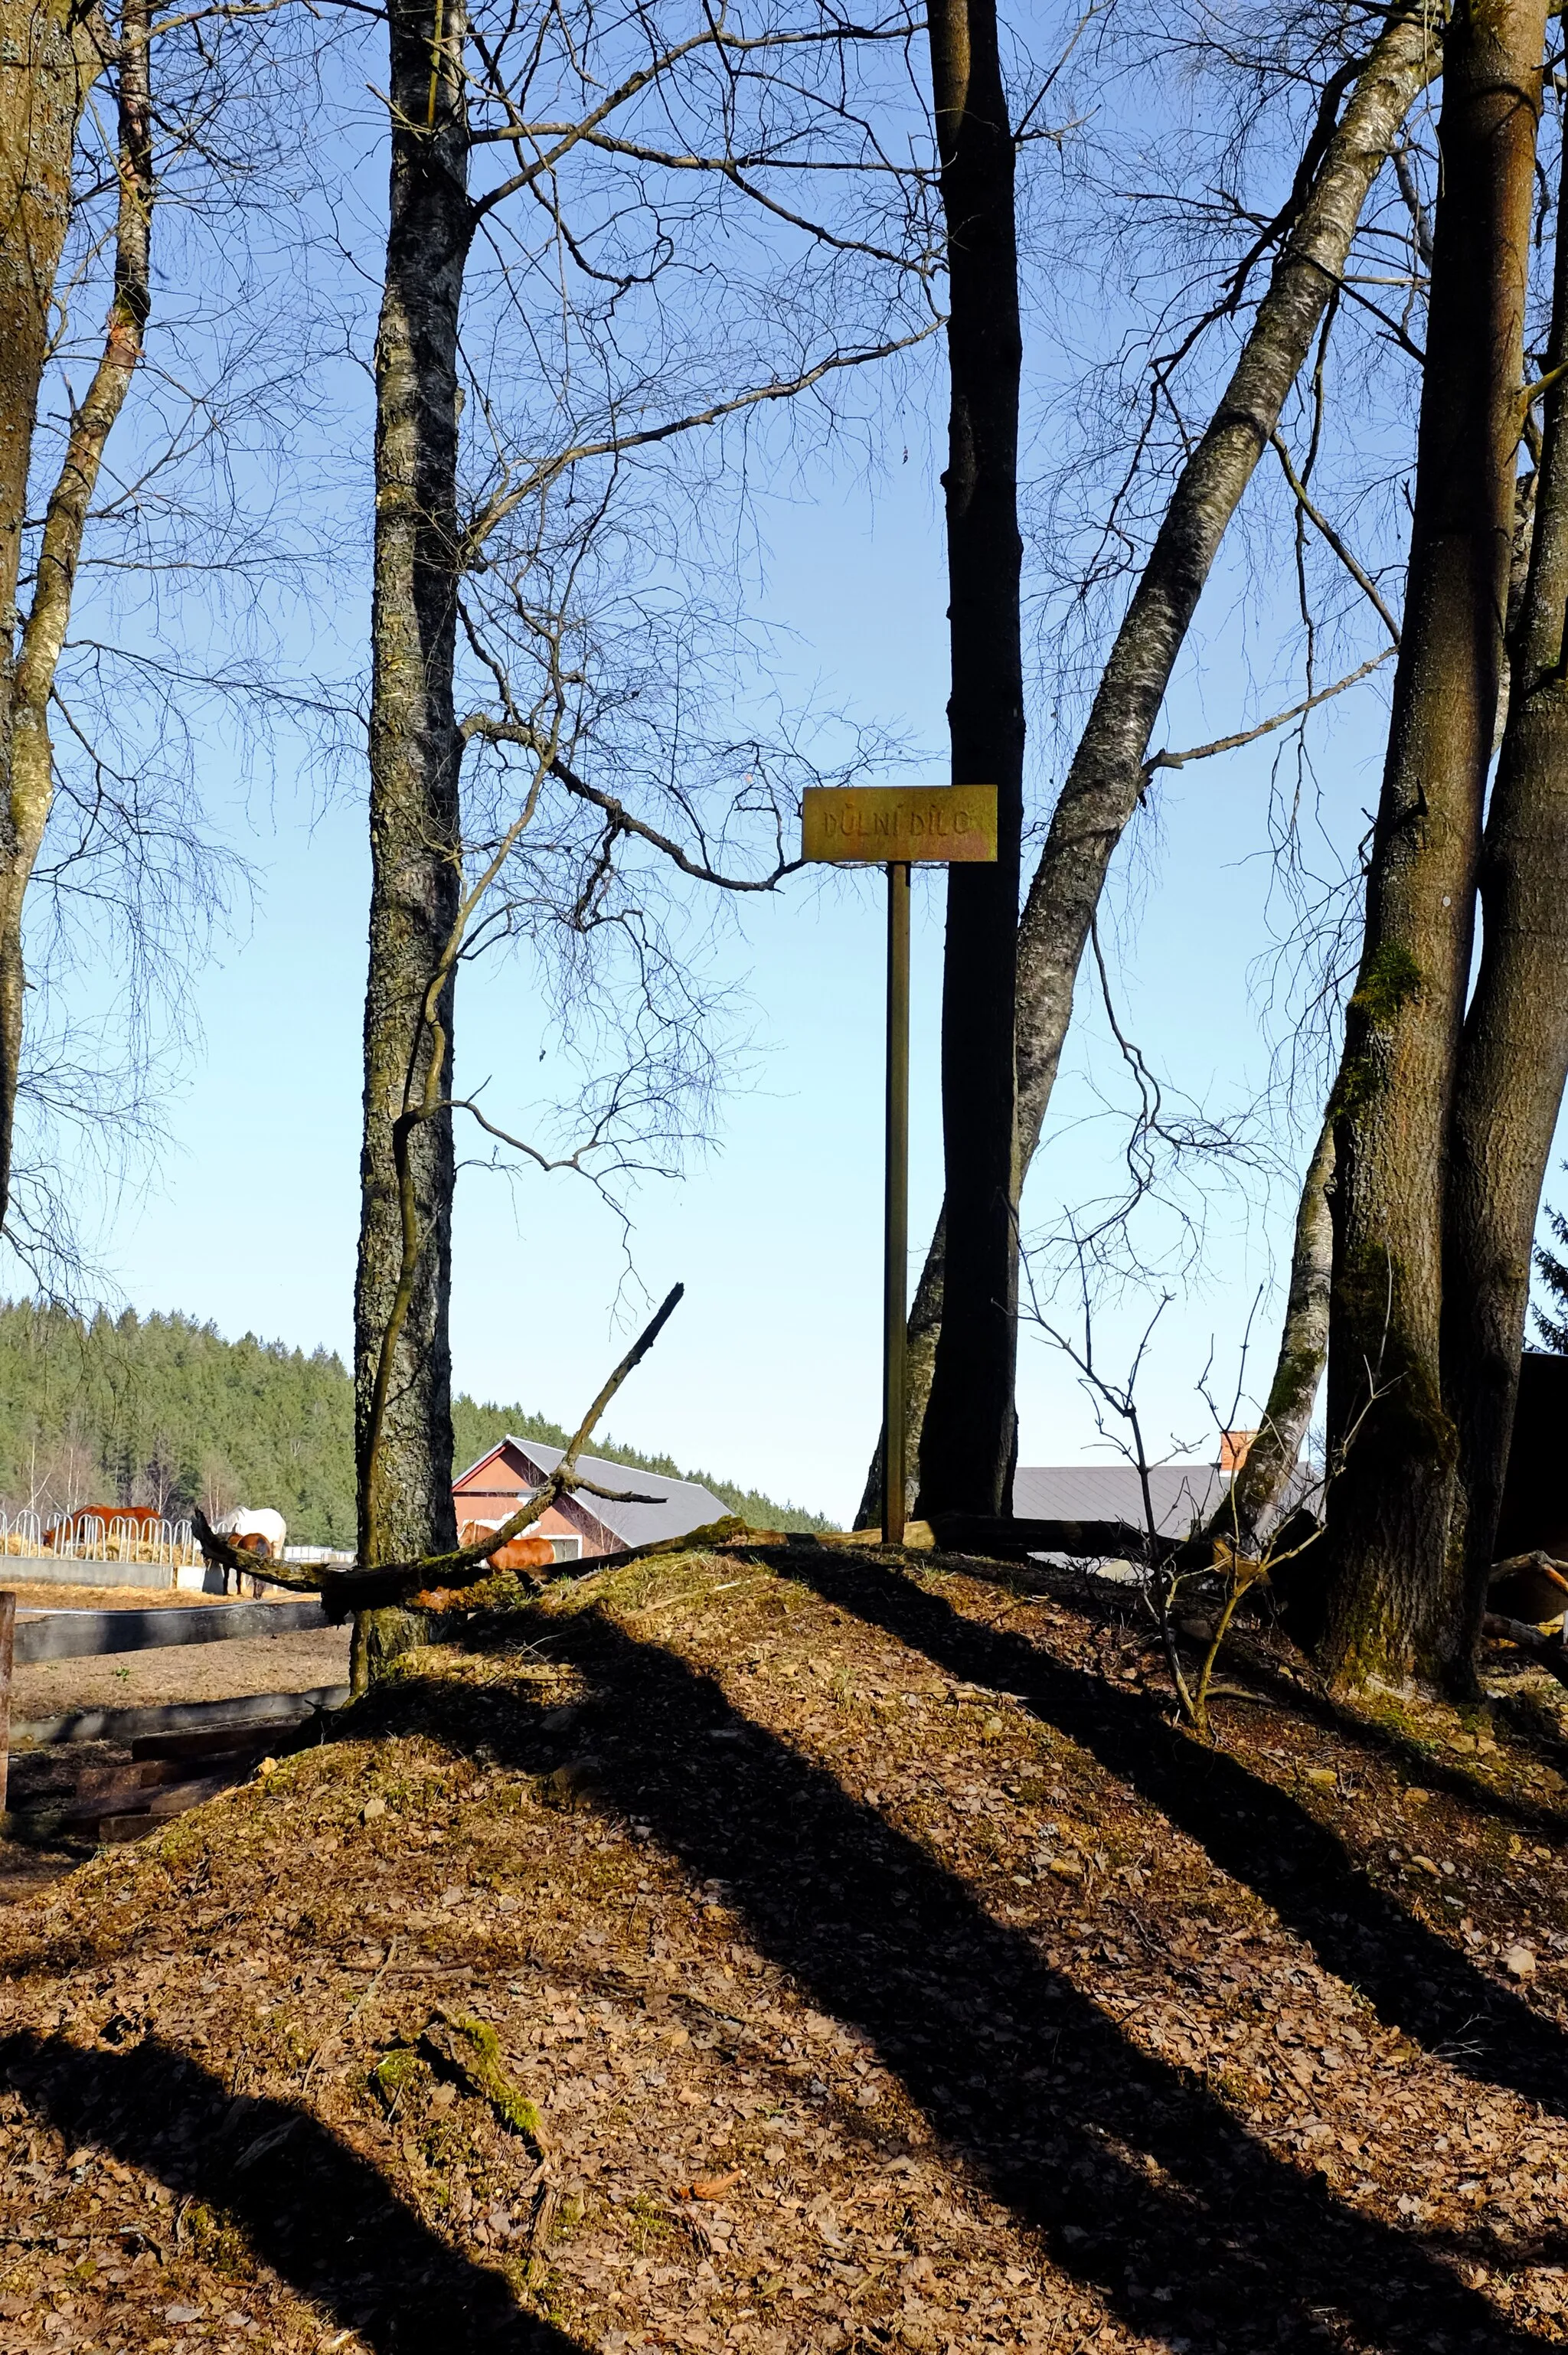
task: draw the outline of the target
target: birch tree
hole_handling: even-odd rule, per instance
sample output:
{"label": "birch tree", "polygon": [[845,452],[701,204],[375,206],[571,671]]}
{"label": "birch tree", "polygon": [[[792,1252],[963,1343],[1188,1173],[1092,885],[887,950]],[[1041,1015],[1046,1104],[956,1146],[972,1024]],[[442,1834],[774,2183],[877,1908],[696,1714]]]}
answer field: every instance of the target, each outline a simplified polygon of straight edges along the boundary
{"label": "birch tree", "polygon": [[[247,228],[262,212],[291,213],[277,171],[299,123],[297,69],[311,74],[319,40],[295,42],[284,0],[228,0],[156,19],[142,0],[114,7],[13,9],[0,56],[0,464],[5,646],[0,708],[0,1229],[33,1280],[47,1287],[90,1285],[82,1204],[94,1169],[112,1184],[159,1141],[159,1082],[194,1030],[187,981],[244,861],[216,843],[203,810],[198,754],[204,710],[262,719],[277,677],[235,642],[217,652],[223,602],[248,573],[275,587],[289,567],[236,478],[261,446],[282,476],[308,336],[298,298],[286,314],[244,278]],[[155,199],[168,190],[174,234],[165,261],[179,286],[155,368],[146,367]],[[116,975],[108,1014],[73,1000],[73,981],[108,964]],[[199,602],[205,645],[196,653],[175,620],[187,593]]]}
{"label": "birch tree", "polygon": [[90,96],[112,53],[112,36],[101,13],[23,1],[0,14],[0,608],[5,622],[4,677],[0,681],[0,1225],[8,1209],[23,1019],[22,909],[53,789],[46,715],[80,550],[86,503],[139,339],[146,304],[146,16],[135,5],[123,16],[120,66],[121,252],[104,356],[54,489],[31,610],[19,614],[20,569],[39,401],[53,332],[57,282],[72,214],[77,140]]}

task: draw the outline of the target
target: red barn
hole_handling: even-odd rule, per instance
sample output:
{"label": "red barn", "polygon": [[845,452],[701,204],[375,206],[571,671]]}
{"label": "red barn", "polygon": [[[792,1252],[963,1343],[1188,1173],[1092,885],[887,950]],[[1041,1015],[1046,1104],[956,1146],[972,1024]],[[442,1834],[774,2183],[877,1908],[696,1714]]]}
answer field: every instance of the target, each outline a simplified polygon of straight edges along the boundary
{"label": "red barn", "polygon": [[[527,1532],[551,1540],[559,1561],[595,1560],[658,1540],[681,1536],[722,1518],[730,1508],[699,1483],[669,1478],[584,1455],[578,1459],[578,1471],[601,1487],[635,1491],[657,1501],[650,1504],[629,1504],[578,1492],[560,1497]],[[498,1526],[520,1508],[561,1460],[562,1449],[509,1435],[453,1481],[458,1523]]]}

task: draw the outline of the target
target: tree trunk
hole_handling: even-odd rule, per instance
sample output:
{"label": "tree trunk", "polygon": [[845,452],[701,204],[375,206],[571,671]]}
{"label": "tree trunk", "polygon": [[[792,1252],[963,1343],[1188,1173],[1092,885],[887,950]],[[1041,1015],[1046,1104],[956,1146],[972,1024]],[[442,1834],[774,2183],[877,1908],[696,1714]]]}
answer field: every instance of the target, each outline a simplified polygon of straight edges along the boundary
{"label": "tree trunk", "polygon": [[[450,1111],[411,1122],[406,1116],[425,1102],[432,1064],[450,1052],[453,986],[449,978],[430,1005],[431,987],[455,929],[461,893],[458,733],[453,699],[457,590],[458,325],[473,218],[467,193],[468,132],[463,76],[466,18],[461,0],[390,0],[391,169],[386,277],[376,352],[376,494],[369,747],[372,884],[366,1016],[361,1221],[355,1307],[358,1561],[368,1567],[454,1548],[448,1327],[454,1159]],[[420,1638],[418,1614],[387,1608],[356,1618],[352,1684],[361,1691],[387,1662]],[[406,1270],[405,1213],[415,1228],[416,1257]]]}
{"label": "tree trunk", "polygon": [[[59,645],[52,623],[58,608],[62,636],[80,542],[80,518],[62,576],[46,547],[34,606],[44,608],[48,626],[18,634],[17,600],[22,536],[40,388],[48,354],[57,275],[71,210],[73,143],[108,46],[101,16],[33,0],[0,0],[0,1226],[8,1211],[15,1112],[24,1020],[22,909],[49,804],[52,780],[44,716]],[[138,50],[145,85],[145,20],[128,11],[129,47]],[[52,507],[70,494],[72,455],[69,453]],[[17,762],[18,718],[30,741]],[[31,677],[20,677],[32,637]],[[123,102],[121,129],[123,170],[126,132]],[[82,411],[70,432],[74,450]],[[101,366],[90,400],[100,391]]]}
{"label": "tree trunk", "polygon": [[[1479,970],[1462,1036],[1448,1154],[1443,1309],[1443,1393],[1457,1425],[1459,1453],[1450,1550],[1463,1585],[1463,1627],[1455,1668],[1462,1684],[1479,1639],[1512,1428],[1540,1197],[1568,1068],[1568,396],[1561,383],[1547,395],[1526,588],[1510,646],[1512,690],[1482,847],[1478,879],[1484,938]],[[1548,372],[1568,363],[1568,237],[1562,207],[1568,198],[1568,150],[1559,198]]]}
{"label": "tree trunk", "polygon": [[1017,464],[1021,357],[1015,216],[1015,148],[1000,69],[995,0],[929,0],[927,14],[949,276],[950,441],[944,484],[950,591],[951,693],[948,707],[954,782],[997,786],[997,861],[949,869],[941,1053],[947,1215],[944,1300],[920,1452],[919,1510],[1005,1511],[1016,1450],[1017,1286],[1014,1036],[1024,740]]}
{"label": "tree trunk", "polygon": [[[946,1235],[945,1216],[939,1216],[908,1317],[906,1348],[905,1424],[907,1479],[905,1502],[906,1518],[913,1512],[919,1473],[921,1439],[941,1320]],[[883,1444],[880,1435],[871,1461],[855,1527],[867,1528],[881,1525]]]}
{"label": "tree trunk", "polygon": [[[1039,1141],[1071,1016],[1075,977],[1111,858],[1142,796],[1150,737],[1178,656],[1221,542],[1342,273],[1361,208],[1414,99],[1442,68],[1441,27],[1421,12],[1394,20],[1371,48],[1339,123],[1320,146],[1296,215],[1235,368],[1207,430],[1178,478],[1167,514],[1118,633],[1050,827],[1021,919],[1017,1005],[1018,1178],[1020,1187]],[[934,1243],[915,1304],[928,1337],[943,1316],[941,1254]],[[912,1360],[909,1393],[910,1461],[916,1459],[926,1398]]]}
{"label": "tree trunk", "polygon": [[1211,1519],[1210,1534],[1230,1540],[1243,1552],[1252,1552],[1278,1506],[1297,1460],[1319,1386],[1327,1353],[1333,1240],[1328,1193],[1335,1167],[1332,1116],[1325,1121],[1304,1182],[1296,1227],[1286,1306],[1279,1352],[1261,1425],[1221,1504]]}
{"label": "tree trunk", "polygon": [[1444,1171],[1460,1027],[1469,972],[1480,821],[1497,713],[1520,430],[1522,332],[1544,32],[1544,0],[1507,0],[1507,5],[1456,9],[1447,37],[1439,139],[1443,172],[1436,212],[1408,583],[1382,790],[1372,837],[1363,951],[1335,1094],[1334,1260],[1328,1368],[1330,1465],[1337,1470],[1328,1496],[1328,1621],[1325,1663],[1341,1678],[1441,1676],[1455,1659],[1461,1621],[1445,1563],[1456,1433],[1444,1405],[1440,1369]]}

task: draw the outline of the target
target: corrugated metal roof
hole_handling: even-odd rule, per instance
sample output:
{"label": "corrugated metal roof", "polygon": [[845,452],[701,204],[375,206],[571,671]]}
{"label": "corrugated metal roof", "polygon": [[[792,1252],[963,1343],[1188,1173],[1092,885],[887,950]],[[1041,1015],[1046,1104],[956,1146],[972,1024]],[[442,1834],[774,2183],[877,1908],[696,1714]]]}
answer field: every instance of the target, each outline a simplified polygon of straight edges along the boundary
{"label": "corrugated metal roof", "polygon": [[[604,1459],[581,1455],[577,1461],[580,1473],[601,1487],[638,1492],[660,1499],[654,1505],[627,1504],[585,1493],[581,1496],[581,1507],[628,1548],[680,1536],[721,1518],[731,1508],[699,1483],[669,1478]],[[506,1444],[534,1468],[536,1478],[541,1480],[560,1465],[564,1450],[508,1434]]]}
{"label": "corrugated metal roof", "polygon": [[[1136,1467],[1125,1464],[1019,1467],[1014,1477],[1013,1511],[1019,1518],[1030,1519],[1123,1520],[1142,1528],[1145,1517],[1141,1483]],[[1147,1476],[1158,1533],[1179,1538],[1205,1518],[1228,1487],[1230,1476],[1211,1464],[1171,1463],[1151,1468]]]}

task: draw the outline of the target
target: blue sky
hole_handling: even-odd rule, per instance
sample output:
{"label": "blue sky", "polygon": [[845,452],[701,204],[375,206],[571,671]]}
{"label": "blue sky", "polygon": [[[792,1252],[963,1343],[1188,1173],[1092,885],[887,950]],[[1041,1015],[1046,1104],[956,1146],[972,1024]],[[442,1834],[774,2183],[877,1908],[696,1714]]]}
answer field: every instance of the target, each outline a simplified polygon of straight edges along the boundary
{"label": "blue sky", "polygon": [[[613,1416],[616,1435],[843,1518],[853,1510],[877,1411],[883,913],[879,879],[799,877],[716,945],[716,971],[746,986],[754,1049],[744,1081],[721,1106],[717,1141],[677,1184],[650,1180],[634,1199],[630,1270],[616,1223],[578,1179],[469,1173],[461,1188],[453,1316],[454,1373],[461,1387],[570,1419],[592,1392],[637,1312],[678,1279],[688,1298]],[[260,870],[254,922],[225,943],[197,985],[206,1047],[194,1082],[172,1108],[173,1145],[141,1204],[122,1206],[110,1242],[120,1282],[132,1303],[213,1317],[221,1330],[349,1348],[358,1124],[358,1054],[367,872],[361,809],[349,785],[324,808],[304,761],[267,795],[235,792],[229,826]],[[1259,868],[1269,745],[1167,776],[1157,827],[1123,857],[1109,938],[1126,1017],[1157,1069],[1211,1104],[1238,1103],[1266,1077],[1269,1037],[1249,990],[1249,966],[1265,945]],[[789,629],[797,677],[939,747],[946,679],[941,537],[928,474],[912,463],[877,486],[840,482],[766,512],[768,613]],[[1216,1183],[1209,1249],[1162,1320],[1144,1390],[1150,1432],[1205,1448],[1212,1425],[1194,1386],[1213,1345],[1216,1384],[1229,1395],[1243,1325],[1262,1286],[1257,1365],[1264,1369],[1291,1209],[1285,1184],[1265,1189]],[[1037,1226],[1115,1182],[1120,1124],[1093,1115],[1095,1085],[1117,1083],[1104,1022],[1083,1005],[1027,1209]],[[940,982],[941,880],[928,874],[916,884],[912,1230],[923,1245],[941,1190],[934,1030]],[[540,1028],[523,970],[500,964],[464,975],[456,1043],[463,1082],[528,1090]],[[1019,1356],[1024,1460],[1073,1460],[1103,1452],[1090,1406],[1061,1354],[1026,1328]],[[1234,725],[1247,690],[1222,617],[1164,733],[1185,741]],[[1368,694],[1331,750],[1352,802],[1374,790],[1381,703]],[[1164,1286],[1157,1281],[1102,1309],[1095,1334],[1110,1365],[1125,1353]],[[235,1150],[259,1120],[267,1148]]]}

